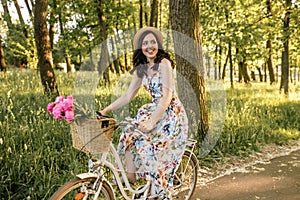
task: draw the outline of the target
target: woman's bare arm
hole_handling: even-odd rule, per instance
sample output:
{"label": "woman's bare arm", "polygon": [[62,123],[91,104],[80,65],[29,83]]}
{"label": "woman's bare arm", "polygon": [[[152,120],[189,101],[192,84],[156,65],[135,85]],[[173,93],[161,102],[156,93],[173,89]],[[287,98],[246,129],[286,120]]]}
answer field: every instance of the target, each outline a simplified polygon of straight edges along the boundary
{"label": "woman's bare arm", "polygon": [[126,92],[122,96],[117,99],[112,103],[101,111],[100,111],[102,115],[106,115],[107,113],[119,108],[129,103],[136,95],[137,94],[142,82],[142,79],[138,77],[136,73],[134,73],[134,76]]}

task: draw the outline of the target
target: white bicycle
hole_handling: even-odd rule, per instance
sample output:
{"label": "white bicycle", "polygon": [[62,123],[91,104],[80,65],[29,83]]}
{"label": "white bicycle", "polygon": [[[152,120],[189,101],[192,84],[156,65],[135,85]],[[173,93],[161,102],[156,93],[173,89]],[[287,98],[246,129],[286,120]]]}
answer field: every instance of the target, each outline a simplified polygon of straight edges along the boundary
{"label": "white bicycle", "polygon": [[[154,194],[154,189],[152,181],[139,181],[133,184],[129,183],[123,166],[119,156],[112,142],[112,136],[114,132],[120,124],[116,125],[115,119],[111,118],[102,118],[98,120],[91,120],[85,121],[77,125],[72,124],[71,128],[72,134],[73,146],[81,151],[94,155],[101,153],[99,158],[93,158],[88,161],[88,165],[89,171],[86,173],[79,174],[72,180],[66,183],[57,190],[49,200],[82,200],[86,200],[90,199],[97,200],[107,200],[124,199],[128,200],[135,199],[145,200],[152,199],[158,199],[158,195]],[[193,152],[196,145],[196,140],[188,140],[187,142],[186,149],[183,155],[182,160],[175,174],[171,191],[173,199],[187,200],[190,199],[193,194],[197,182],[198,166],[198,160]],[[114,192],[119,189],[119,193]]]}

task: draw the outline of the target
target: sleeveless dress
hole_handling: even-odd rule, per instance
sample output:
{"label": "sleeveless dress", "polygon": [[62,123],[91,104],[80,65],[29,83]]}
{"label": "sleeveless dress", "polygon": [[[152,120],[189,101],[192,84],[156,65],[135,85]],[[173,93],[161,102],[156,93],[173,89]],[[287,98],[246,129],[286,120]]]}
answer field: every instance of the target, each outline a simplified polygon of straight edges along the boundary
{"label": "sleeveless dress", "polygon": [[[152,76],[144,76],[142,83],[143,87],[147,90],[152,97],[152,101],[144,105],[139,109],[135,118],[133,119],[134,123],[129,124],[123,128],[117,150],[123,162],[125,159],[125,152],[128,148],[131,152],[136,169],[136,177],[139,178],[152,179],[155,184],[155,192],[164,200],[169,199],[171,195],[169,190],[172,185],[174,175],[183,154],[188,133],[188,120],[183,106],[174,92],[172,99],[161,119],[157,122],[155,127],[151,132],[146,133],[137,132],[133,131],[137,128],[134,124],[148,119],[156,108],[162,95],[162,87],[160,67]],[[174,90],[175,92],[175,86],[173,85]]]}

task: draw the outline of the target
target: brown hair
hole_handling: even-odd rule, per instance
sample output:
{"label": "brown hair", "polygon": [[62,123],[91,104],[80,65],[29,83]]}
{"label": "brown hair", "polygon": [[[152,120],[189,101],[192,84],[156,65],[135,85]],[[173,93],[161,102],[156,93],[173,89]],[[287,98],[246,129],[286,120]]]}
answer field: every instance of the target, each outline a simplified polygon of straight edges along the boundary
{"label": "brown hair", "polygon": [[146,75],[147,68],[145,65],[149,64],[148,63],[146,56],[143,53],[141,47],[142,47],[142,43],[146,35],[150,34],[151,33],[154,35],[157,41],[158,45],[158,52],[156,57],[154,61],[155,64],[151,67],[154,70],[158,70],[159,64],[161,61],[161,60],[165,58],[169,60],[171,63],[172,68],[174,68],[174,63],[172,59],[170,57],[169,53],[163,50],[162,45],[157,38],[156,34],[151,31],[145,31],[140,37],[138,41],[138,46],[134,52],[133,59],[133,69],[129,72],[132,74],[136,69],[138,77],[143,78],[144,75]]}

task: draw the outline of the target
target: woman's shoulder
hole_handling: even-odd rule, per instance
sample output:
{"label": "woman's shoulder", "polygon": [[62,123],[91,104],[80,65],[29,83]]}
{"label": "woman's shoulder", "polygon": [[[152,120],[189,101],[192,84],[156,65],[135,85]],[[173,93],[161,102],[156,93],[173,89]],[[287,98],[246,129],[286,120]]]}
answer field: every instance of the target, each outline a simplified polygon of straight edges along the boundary
{"label": "woman's shoulder", "polygon": [[163,58],[159,64],[160,68],[163,67],[172,68],[171,65],[170,59],[169,61],[167,58]]}
{"label": "woman's shoulder", "polygon": [[172,73],[173,69],[172,68],[171,63],[168,59],[164,58],[164,60],[163,58],[159,64],[159,71],[163,74],[168,74]]}

